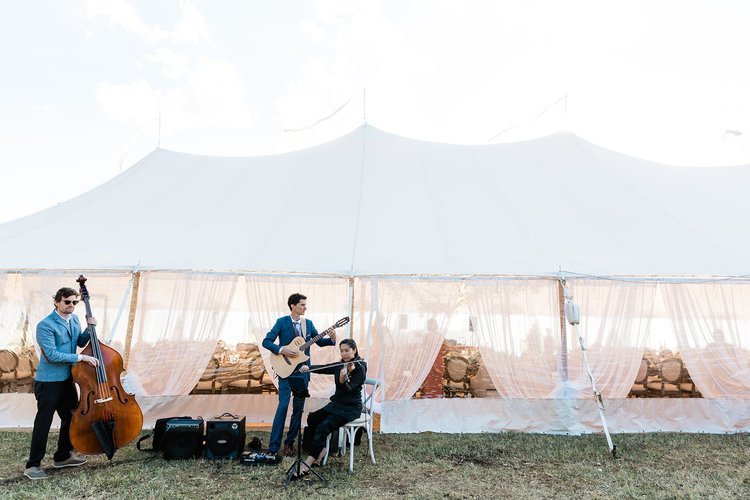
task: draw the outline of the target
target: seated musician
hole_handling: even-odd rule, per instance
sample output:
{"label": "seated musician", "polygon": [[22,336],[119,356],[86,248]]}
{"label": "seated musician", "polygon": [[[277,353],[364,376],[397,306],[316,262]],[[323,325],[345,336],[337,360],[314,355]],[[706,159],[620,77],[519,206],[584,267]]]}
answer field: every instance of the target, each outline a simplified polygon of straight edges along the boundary
{"label": "seated musician", "polygon": [[313,371],[318,373],[334,375],[335,387],[335,392],[326,406],[308,415],[308,427],[305,433],[303,447],[310,453],[303,463],[308,467],[302,470],[301,475],[309,474],[309,469],[316,460],[319,464],[326,452],[326,437],[347,423],[360,417],[362,410],[362,390],[366,377],[367,367],[365,361],[360,358],[355,340],[345,339],[340,342],[341,362],[309,367],[303,365],[299,371]]}

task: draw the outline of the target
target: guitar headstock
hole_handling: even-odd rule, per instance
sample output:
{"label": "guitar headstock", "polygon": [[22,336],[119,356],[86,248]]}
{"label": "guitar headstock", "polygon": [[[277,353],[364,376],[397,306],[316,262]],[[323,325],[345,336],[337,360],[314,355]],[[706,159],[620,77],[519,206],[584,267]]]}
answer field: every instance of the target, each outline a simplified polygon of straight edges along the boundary
{"label": "guitar headstock", "polygon": [[87,280],[83,275],[80,275],[78,279],[75,281],[79,283],[81,298],[84,301],[90,298],[89,295],[87,288],[85,284]]}
{"label": "guitar headstock", "polygon": [[339,328],[349,323],[350,319],[349,317],[344,317],[339,320],[333,325],[333,328]]}

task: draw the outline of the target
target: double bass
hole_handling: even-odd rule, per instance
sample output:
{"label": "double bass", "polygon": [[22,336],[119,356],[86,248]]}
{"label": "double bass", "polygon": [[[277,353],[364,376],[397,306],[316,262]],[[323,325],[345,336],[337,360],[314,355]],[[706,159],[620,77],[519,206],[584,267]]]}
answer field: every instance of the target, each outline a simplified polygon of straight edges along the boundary
{"label": "double bass", "polygon": [[[100,362],[96,368],[86,363],[78,363],[72,367],[73,379],[80,389],[80,398],[78,406],[74,409],[70,426],[70,440],[75,449],[84,454],[91,455],[104,453],[110,460],[116,450],[132,442],[142,432],[143,416],[134,396],[123,389],[120,378],[123,371],[123,359],[115,349],[103,344],[98,340],[94,325],[89,325],[90,341],[83,350],[82,354],[94,357]],[[81,299],[85,302],[86,318],[93,318],[89,294],[85,284],[87,280],[82,274],[76,281],[80,284]]]}

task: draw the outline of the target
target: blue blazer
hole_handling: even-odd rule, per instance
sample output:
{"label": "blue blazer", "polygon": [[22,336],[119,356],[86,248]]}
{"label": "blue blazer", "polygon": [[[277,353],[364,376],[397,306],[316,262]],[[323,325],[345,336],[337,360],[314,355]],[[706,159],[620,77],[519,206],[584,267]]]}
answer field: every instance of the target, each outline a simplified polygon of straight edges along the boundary
{"label": "blue blazer", "polygon": [[[267,334],[262,343],[263,347],[269,350],[275,354],[279,354],[282,347],[286,346],[293,340],[296,334],[290,314],[278,319],[273,327]],[[311,320],[305,318],[306,324],[306,341],[318,335],[318,333]],[[321,347],[330,346],[334,346],[336,343],[327,337],[323,337],[315,343]],[[308,356],[310,355],[309,348],[304,352]],[[278,337],[279,343],[274,343]],[[309,365],[309,361],[305,364]]]}
{"label": "blue blazer", "polygon": [[78,317],[74,313],[70,318],[70,331],[64,319],[54,311],[37,324],[36,335],[36,341],[41,351],[41,357],[35,377],[35,381],[46,382],[56,382],[68,380],[71,375],[71,366],[77,363],[78,356],[76,347],[83,347],[91,339],[89,330],[82,331]]}

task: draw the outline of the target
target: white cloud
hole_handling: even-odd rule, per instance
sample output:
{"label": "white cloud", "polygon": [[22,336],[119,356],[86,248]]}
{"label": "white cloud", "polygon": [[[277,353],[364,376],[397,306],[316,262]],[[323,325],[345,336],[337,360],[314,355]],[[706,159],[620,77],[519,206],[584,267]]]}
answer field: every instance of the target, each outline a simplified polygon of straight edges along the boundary
{"label": "white cloud", "polygon": [[[380,14],[377,3],[369,2],[362,3],[338,2],[320,0],[315,2],[315,17],[300,21],[300,28],[310,46],[308,59],[301,65],[294,80],[289,83],[286,93],[275,101],[283,129],[303,128],[326,116],[350,99],[351,103],[338,114],[305,134],[307,144],[348,131],[360,123],[363,115],[362,89],[367,89],[367,109],[374,102],[373,111],[381,115],[400,109],[408,113],[415,98],[426,90],[418,86],[419,81],[429,80],[433,70],[431,59],[412,44],[394,22]],[[296,146],[300,146],[299,137],[289,138]]]}
{"label": "white cloud", "polygon": [[[505,129],[513,127],[494,142],[524,139],[568,129],[602,145],[660,161],[684,163],[715,161],[720,133],[727,128],[743,129],[750,106],[746,91],[750,70],[738,62],[750,36],[740,25],[744,8],[694,7],[679,10],[679,23],[672,24],[675,1],[654,11],[652,3],[642,1],[613,6],[594,1],[570,2],[464,2],[445,0],[430,3],[430,9],[417,0],[344,2],[316,0],[312,16],[299,22],[300,32],[307,40],[307,56],[276,103],[283,129],[296,129],[312,124],[354,96],[348,108],[306,133],[308,143],[331,138],[362,123],[362,89],[367,87],[367,118],[370,123],[400,134],[439,141],[481,143]],[[567,110],[559,104],[540,116],[541,111],[567,93]],[[709,32],[711,24],[723,29]]]}
{"label": "white cloud", "polygon": [[152,42],[170,41],[174,43],[189,43],[210,42],[210,32],[203,16],[189,0],[181,0],[180,5],[181,18],[173,30],[165,30],[158,26],[145,23],[134,6],[128,0],[84,0],[81,5],[84,14],[91,19],[105,18],[112,24],[117,25]]}
{"label": "white cloud", "polygon": [[158,66],[163,75],[170,79],[180,79],[186,77],[190,71],[190,58],[184,54],[175,51],[170,49],[161,48],[145,56],[145,60]]}
{"label": "white cloud", "polygon": [[210,32],[204,17],[196,7],[189,0],[181,0],[181,8],[182,18],[175,28],[171,35],[171,39],[175,42],[180,43],[187,43],[203,41],[207,42],[211,42]]}
{"label": "white cloud", "polygon": [[[133,4],[125,0],[86,0],[83,5],[84,12],[91,19],[104,18],[109,22],[156,45],[155,49],[144,55],[132,54],[139,76],[127,82],[104,81],[96,86],[96,100],[111,121],[135,126],[139,132],[154,137],[159,129],[164,143],[171,144],[187,133],[209,136],[217,131],[234,131],[247,128],[251,115],[245,84],[236,65],[227,60],[202,56],[200,43],[209,42],[211,38],[207,23],[199,10],[188,0],[181,0],[179,16],[172,30],[166,30],[157,25],[145,22]],[[181,45],[179,50],[164,45],[169,43]]]}
{"label": "white cloud", "polygon": [[40,111],[44,113],[51,114],[53,113],[56,107],[56,103],[50,103],[45,105],[39,104],[34,107],[35,111]]}
{"label": "white cloud", "polygon": [[153,128],[166,94],[158,89],[153,89],[148,82],[142,79],[138,79],[130,83],[121,85],[108,82],[98,84],[96,91],[96,99],[109,118],[116,121],[134,124],[140,129]]}
{"label": "white cloud", "polygon": [[161,66],[162,71],[178,78],[173,87],[157,88],[143,78],[124,84],[105,82],[98,85],[96,91],[97,101],[110,119],[134,125],[152,134],[157,130],[157,119],[161,112],[161,130],[163,138],[168,139],[170,134],[188,130],[192,132],[203,130],[209,131],[242,129],[247,127],[251,118],[244,83],[236,67],[227,61],[198,57],[193,60],[183,55],[172,52],[158,51],[145,58],[150,62]]}

